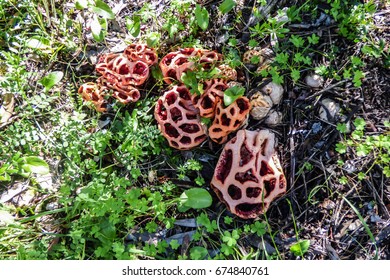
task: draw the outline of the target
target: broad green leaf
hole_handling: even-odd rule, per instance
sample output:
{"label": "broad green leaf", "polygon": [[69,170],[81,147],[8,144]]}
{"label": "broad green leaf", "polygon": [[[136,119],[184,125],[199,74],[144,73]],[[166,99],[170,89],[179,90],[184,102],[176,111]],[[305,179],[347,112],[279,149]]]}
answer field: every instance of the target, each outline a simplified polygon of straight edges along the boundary
{"label": "broad green leaf", "polygon": [[209,14],[207,10],[199,5],[200,4],[196,4],[195,12],[195,16],[197,21],[197,23],[201,29],[205,31],[207,29],[209,22]]}
{"label": "broad green leaf", "polygon": [[107,24],[106,20],[104,18],[100,20],[98,19],[100,18],[96,17],[92,20],[91,25],[91,29],[93,37],[97,42],[100,42],[104,40],[105,35],[105,31],[104,29],[106,28]]}
{"label": "broad green leaf", "polygon": [[191,93],[193,93],[200,94],[200,92],[198,90],[198,82],[196,76],[197,75],[193,72],[190,71],[182,73],[181,78],[182,82],[189,88]]}
{"label": "broad green leaf", "polygon": [[115,15],[109,6],[104,2],[100,0],[95,0],[95,6],[92,6],[91,9],[97,14],[102,17],[107,19],[111,19],[111,20],[115,18]]}
{"label": "broad green leaf", "polygon": [[86,0],[77,0],[75,4],[76,9],[81,10],[85,9],[85,7],[86,9],[88,5],[88,1]]}
{"label": "broad green leaf", "polygon": [[210,118],[201,117],[201,123],[207,126],[210,126],[212,122],[212,119]]}
{"label": "broad green leaf", "polygon": [[383,170],[383,174],[388,178],[390,178],[390,167],[389,166],[385,166]]}
{"label": "broad green leaf", "polygon": [[191,209],[191,207],[184,206],[184,205],[179,203],[178,206],[178,211],[182,213],[183,213]]}
{"label": "broad green leaf", "polygon": [[300,241],[299,241],[290,247],[290,251],[296,256],[303,256],[308,250],[310,246],[310,240],[302,240]]}
{"label": "broad green leaf", "polygon": [[22,166],[21,164],[22,169],[26,171],[27,172],[35,173],[44,175],[49,173],[49,165],[42,159],[36,156],[30,156],[22,158]]}
{"label": "broad green leaf", "polygon": [[64,74],[63,73],[62,71],[53,71],[51,73],[39,80],[39,84],[40,83],[44,86],[47,91],[49,90],[55,85],[62,79]]}
{"label": "broad green leaf", "polygon": [[206,208],[210,206],[212,202],[212,198],[210,194],[207,190],[200,188],[192,188],[190,189],[185,191],[180,197],[180,203],[185,207],[189,207],[195,209],[199,209]]}
{"label": "broad green leaf", "polygon": [[244,88],[241,86],[235,86],[228,88],[224,93],[224,105],[227,107],[236,101],[239,97],[243,96],[245,92],[245,88]]}
{"label": "broad green leaf", "polygon": [[219,11],[223,14],[225,14],[232,10],[233,8],[236,4],[236,2],[232,0],[226,0],[218,7]]}
{"label": "broad green leaf", "polygon": [[11,176],[9,174],[5,173],[1,175],[0,176],[0,181],[10,181],[11,180]]}
{"label": "broad green leaf", "polygon": [[129,31],[129,32],[133,37],[137,37],[138,36],[140,32],[141,20],[140,16],[139,16],[136,15],[131,18],[126,18],[126,26]]}
{"label": "broad green leaf", "polygon": [[37,36],[35,36],[29,39],[28,39],[26,43],[28,47],[35,49],[41,49],[39,50],[49,49],[50,47],[50,41],[44,38]]}
{"label": "broad green leaf", "polygon": [[172,239],[169,244],[172,249],[175,250],[181,245],[178,241],[177,239]]}
{"label": "broad green leaf", "polygon": [[163,79],[163,75],[160,67],[153,67],[151,68],[152,76],[153,78],[159,81],[162,81]]}

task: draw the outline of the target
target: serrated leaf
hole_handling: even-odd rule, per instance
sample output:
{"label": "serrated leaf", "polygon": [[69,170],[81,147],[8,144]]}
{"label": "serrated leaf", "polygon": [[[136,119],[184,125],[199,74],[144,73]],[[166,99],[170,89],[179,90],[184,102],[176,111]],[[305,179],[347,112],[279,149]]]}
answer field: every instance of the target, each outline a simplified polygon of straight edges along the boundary
{"label": "serrated leaf", "polygon": [[190,189],[185,191],[180,197],[180,204],[185,207],[188,208],[199,209],[206,208],[210,206],[212,202],[212,198],[210,194],[207,190],[200,188],[192,188]]}
{"label": "serrated leaf", "polygon": [[245,88],[244,88],[240,86],[235,86],[228,88],[224,93],[224,105],[227,107],[236,101],[239,97],[243,96],[245,92]]}
{"label": "serrated leaf", "polygon": [[224,14],[228,13],[230,11],[236,6],[236,2],[232,0],[225,0],[218,8],[221,13]]}
{"label": "serrated leaf", "polygon": [[55,85],[62,79],[64,74],[63,73],[62,71],[53,71],[51,73],[39,80],[39,84],[40,83],[44,86],[47,91],[49,90]]}
{"label": "serrated leaf", "polygon": [[207,30],[209,22],[209,14],[207,10],[199,5],[200,4],[196,4],[195,13],[195,17],[197,21],[198,26],[203,30]]}
{"label": "serrated leaf", "polygon": [[310,240],[301,240],[290,247],[290,251],[296,256],[303,256],[308,250],[310,246]]}
{"label": "serrated leaf", "polygon": [[195,246],[190,249],[190,256],[192,260],[200,260],[205,258],[208,254],[208,252],[206,248],[199,246]]}
{"label": "serrated leaf", "polygon": [[100,16],[107,19],[115,19],[115,15],[109,6],[104,2],[100,0],[95,0],[95,6],[93,6],[91,7],[92,11],[93,11]]}
{"label": "serrated leaf", "polygon": [[32,173],[40,174],[44,175],[49,173],[49,165],[42,159],[36,156],[29,156],[21,159],[22,164],[21,166],[24,171]]}
{"label": "serrated leaf", "polygon": [[344,123],[338,123],[336,127],[337,130],[341,133],[346,133],[347,131],[347,125]]}
{"label": "serrated leaf", "polygon": [[366,123],[364,119],[359,117],[355,119],[354,122],[353,122],[356,128],[356,130],[364,130],[364,129],[366,125]]}
{"label": "serrated leaf", "polygon": [[297,69],[293,69],[291,72],[291,78],[292,78],[294,83],[298,81],[300,77],[300,71]]}
{"label": "serrated leaf", "polygon": [[339,142],[341,143],[337,143],[336,146],[335,150],[339,153],[342,154],[346,153],[347,149],[347,146],[343,143]]}

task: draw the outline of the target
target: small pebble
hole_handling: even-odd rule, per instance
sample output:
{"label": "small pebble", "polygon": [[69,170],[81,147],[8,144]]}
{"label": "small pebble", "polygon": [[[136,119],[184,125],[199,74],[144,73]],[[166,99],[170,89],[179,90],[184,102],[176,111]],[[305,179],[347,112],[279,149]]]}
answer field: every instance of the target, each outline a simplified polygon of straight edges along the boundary
{"label": "small pebble", "polygon": [[333,121],[336,115],[340,110],[340,105],[331,99],[327,98],[321,101],[321,106],[319,110],[319,118],[323,120],[329,122]]}
{"label": "small pebble", "polygon": [[320,76],[316,74],[312,74],[314,75],[307,75],[305,78],[305,83],[310,87],[314,88],[318,88],[322,86],[323,84],[323,78]]}

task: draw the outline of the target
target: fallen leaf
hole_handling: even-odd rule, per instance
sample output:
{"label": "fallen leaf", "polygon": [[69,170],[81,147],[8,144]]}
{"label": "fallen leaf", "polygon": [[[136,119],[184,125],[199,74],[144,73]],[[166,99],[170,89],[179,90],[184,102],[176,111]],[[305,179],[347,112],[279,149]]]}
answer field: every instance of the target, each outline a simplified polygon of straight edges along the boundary
{"label": "fallen leaf", "polygon": [[3,95],[3,103],[1,107],[0,108],[0,125],[8,122],[12,115],[14,110],[14,104],[15,102],[13,94],[7,93]]}

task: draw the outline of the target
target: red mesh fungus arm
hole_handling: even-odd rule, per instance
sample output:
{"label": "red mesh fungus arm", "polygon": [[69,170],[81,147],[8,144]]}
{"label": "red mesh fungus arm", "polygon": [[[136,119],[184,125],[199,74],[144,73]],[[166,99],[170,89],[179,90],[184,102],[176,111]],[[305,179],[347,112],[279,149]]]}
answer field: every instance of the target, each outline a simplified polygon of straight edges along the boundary
{"label": "red mesh fungus arm", "polygon": [[99,60],[99,62],[96,67],[96,71],[104,77],[110,84],[114,84],[121,83],[121,86],[131,85],[136,86],[142,85],[149,76],[149,69],[148,65],[144,62],[140,61],[129,61],[125,55],[119,54],[108,54],[102,56]]}
{"label": "red mesh fungus arm", "polygon": [[215,51],[205,50],[200,50],[200,57],[199,62],[202,66],[203,68],[207,70],[209,69],[219,61],[223,60],[222,59],[222,55]]}
{"label": "red mesh fungus arm", "polygon": [[182,150],[187,150],[201,144],[206,138],[206,136],[204,128],[200,121],[199,112],[192,104],[190,92],[184,85],[180,86],[175,86],[170,90],[164,93],[164,95],[159,98],[156,105],[154,114],[160,130],[169,143],[171,147]]}
{"label": "red mesh fungus arm", "polygon": [[277,197],[286,192],[286,180],[284,175],[277,155],[274,148],[275,144],[275,135],[268,130],[254,131],[240,130],[235,137],[230,140],[225,146],[218,161],[211,184],[218,197],[227,207],[232,213],[244,219],[255,218],[266,212],[271,202]]}
{"label": "red mesh fungus arm", "polygon": [[181,75],[187,71],[187,70],[192,68],[194,64],[194,60],[189,59],[199,56],[199,50],[192,48],[186,48],[175,52],[171,52],[164,56],[160,62],[160,67],[162,71],[164,81],[168,84],[170,84],[174,81],[181,81]]}
{"label": "red mesh fungus arm", "polygon": [[155,52],[153,48],[149,48],[146,44],[131,44],[125,49],[124,54],[130,61],[141,61],[145,63],[149,66],[151,66],[157,63],[158,61],[158,56],[156,52]]}
{"label": "red mesh fungus arm", "polygon": [[94,105],[97,111],[100,112],[105,112],[107,104],[105,98],[104,98],[107,88],[101,86],[101,85],[92,82],[88,82],[82,85],[79,87],[78,92],[82,97],[85,101],[91,101]]}
{"label": "red mesh fungus arm", "polygon": [[218,52],[192,48],[185,48],[177,51],[168,53],[167,55],[163,57],[159,65],[162,71],[164,81],[169,84],[170,84],[174,81],[182,82],[181,79],[182,74],[189,70],[194,69],[195,63],[199,63],[203,69],[207,70],[211,68],[216,62],[221,61],[222,57]]}
{"label": "red mesh fungus arm", "polygon": [[102,85],[112,90],[112,96],[122,103],[125,104],[138,101],[140,97],[140,93],[138,89],[130,85],[124,85],[120,82],[119,82],[112,84],[107,80],[103,77],[99,77],[101,78],[98,78],[97,83]]}
{"label": "red mesh fungus arm", "polygon": [[209,129],[209,135],[212,140],[217,143],[221,144],[227,142],[227,136],[232,132],[238,130],[247,118],[248,114],[251,109],[251,105],[249,100],[245,97],[240,97],[234,102],[225,108],[222,98],[217,103],[215,113],[215,117],[212,124]]}
{"label": "red mesh fungus arm", "polygon": [[215,108],[219,100],[223,98],[224,91],[228,88],[225,80],[221,79],[214,79],[205,81],[204,86],[205,89],[203,94],[199,95],[192,95],[192,100],[196,108],[199,109],[200,116],[206,118],[214,118],[215,114]]}

